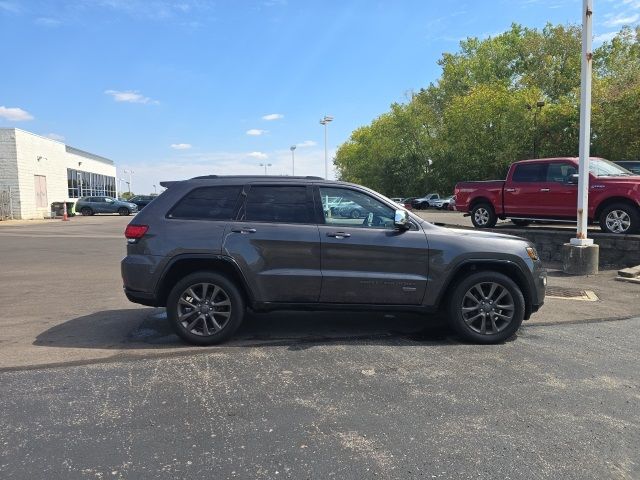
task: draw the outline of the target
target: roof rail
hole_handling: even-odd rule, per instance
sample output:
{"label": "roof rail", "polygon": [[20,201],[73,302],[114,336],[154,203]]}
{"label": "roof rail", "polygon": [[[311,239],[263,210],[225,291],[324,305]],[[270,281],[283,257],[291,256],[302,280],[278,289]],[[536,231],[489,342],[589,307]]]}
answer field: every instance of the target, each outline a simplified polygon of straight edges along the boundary
{"label": "roof rail", "polygon": [[175,181],[162,181],[160,182],[159,182],[161,186],[168,189],[169,188],[174,184],[179,182]]}
{"label": "roof rail", "polygon": [[194,179],[212,179],[219,178],[219,176],[217,175],[206,175],[202,176],[198,176],[191,178]]}

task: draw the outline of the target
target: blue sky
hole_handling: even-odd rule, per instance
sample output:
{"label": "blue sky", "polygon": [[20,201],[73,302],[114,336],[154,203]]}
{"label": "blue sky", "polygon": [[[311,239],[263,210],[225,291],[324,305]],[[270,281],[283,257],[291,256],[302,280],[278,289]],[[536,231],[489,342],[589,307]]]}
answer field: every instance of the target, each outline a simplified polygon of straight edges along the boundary
{"label": "blue sky", "polygon": [[[330,153],[356,129],[388,109],[390,103],[407,99],[407,93],[427,85],[439,76],[438,59],[443,52],[456,50],[460,39],[470,36],[486,37],[507,30],[512,22],[540,28],[546,23],[580,23],[581,0],[387,1],[342,0],[304,1],[288,0],[222,1],[188,0],[0,0],[0,43],[3,47],[0,77],[0,127],[14,126],[58,139],[76,147],[114,159],[120,169],[134,169],[134,191],[149,192],[158,181],[209,173],[263,173],[260,163],[271,163],[269,174],[291,174],[291,145],[296,144],[296,174],[324,175],[323,131],[319,121],[325,113],[336,117],[329,127]],[[623,25],[640,23],[640,0],[594,0],[595,43],[608,38]]]}

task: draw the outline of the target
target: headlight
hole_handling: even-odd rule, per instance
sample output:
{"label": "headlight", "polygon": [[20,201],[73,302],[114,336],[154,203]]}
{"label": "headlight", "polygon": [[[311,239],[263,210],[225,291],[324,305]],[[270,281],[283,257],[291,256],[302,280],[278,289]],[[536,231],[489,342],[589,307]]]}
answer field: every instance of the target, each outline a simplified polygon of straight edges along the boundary
{"label": "headlight", "polygon": [[533,247],[527,247],[526,250],[528,255],[532,260],[536,261],[539,259],[538,254],[535,248]]}

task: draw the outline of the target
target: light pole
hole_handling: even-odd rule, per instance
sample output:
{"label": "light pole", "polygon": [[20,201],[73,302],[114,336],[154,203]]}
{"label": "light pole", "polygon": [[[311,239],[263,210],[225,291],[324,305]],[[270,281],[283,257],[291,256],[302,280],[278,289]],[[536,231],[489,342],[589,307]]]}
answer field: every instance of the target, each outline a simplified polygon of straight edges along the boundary
{"label": "light pole", "polygon": [[292,145],[290,148],[292,156],[292,176],[295,176],[295,155],[296,145]]}
{"label": "light pole", "polygon": [[157,187],[154,183],[153,187],[154,189],[154,194],[158,195],[157,194]]}
{"label": "light pole", "polygon": [[324,116],[319,123],[324,126],[324,144],[325,166],[325,179],[329,178],[328,177],[328,162],[327,139],[327,125],[334,119],[333,116],[324,115]]}
{"label": "light pole", "polygon": [[128,173],[129,175],[129,181],[128,183],[129,193],[132,193],[132,174],[134,173],[133,170],[128,169],[130,170],[125,169],[124,171],[123,169],[123,173]]}
{"label": "light pole", "polygon": [[[535,105],[534,116],[534,127],[533,150],[533,159],[537,158],[537,147],[538,135],[537,120],[537,116],[545,105],[545,101],[537,101]],[[527,104],[527,110],[533,110],[534,106]]]}
{"label": "light pole", "polygon": [[267,174],[267,167],[269,167],[273,165],[269,163],[260,163],[260,166],[263,167],[264,167],[265,177]]}

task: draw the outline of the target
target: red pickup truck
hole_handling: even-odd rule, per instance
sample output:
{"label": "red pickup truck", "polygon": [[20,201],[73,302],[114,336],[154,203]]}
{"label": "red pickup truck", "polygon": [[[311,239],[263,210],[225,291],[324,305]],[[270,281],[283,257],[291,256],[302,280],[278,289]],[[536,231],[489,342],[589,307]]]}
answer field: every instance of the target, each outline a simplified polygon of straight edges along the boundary
{"label": "red pickup truck", "polygon": [[[578,158],[564,157],[520,161],[512,164],[505,181],[478,181],[458,183],[455,188],[456,210],[469,213],[475,228],[494,227],[498,219],[509,219],[516,225],[525,226],[533,220],[552,221],[576,221]],[[640,175],[635,174],[607,160],[599,158],[590,158],[588,218],[590,222],[598,222],[604,232],[624,234],[640,231]]]}

